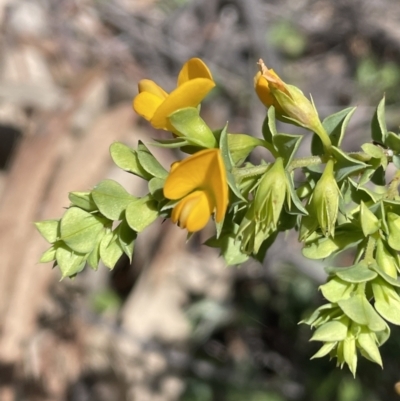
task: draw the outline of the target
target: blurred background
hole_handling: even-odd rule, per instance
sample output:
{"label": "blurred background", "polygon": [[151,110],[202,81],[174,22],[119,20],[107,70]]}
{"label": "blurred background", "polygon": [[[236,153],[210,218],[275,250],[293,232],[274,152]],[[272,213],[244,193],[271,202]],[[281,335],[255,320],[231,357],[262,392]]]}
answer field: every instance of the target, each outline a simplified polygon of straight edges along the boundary
{"label": "blurred background", "polygon": [[[74,280],[61,280],[58,269],[36,263],[47,245],[33,227],[32,221],[60,217],[68,203],[68,191],[86,191],[105,178],[115,179],[136,195],[146,194],[146,183],[113,167],[107,148],[115,140],[135,147],[138,140],[151,142],[152,138],[168,137],[167,133],[157,132],[135,115],[130,105],[140,79],[152,78],[167,90],[172,90],[181,65],[192,56],[201,57],[210,67],[218,86],[202,106],[202,116],[212,128],[219,128],[229,121],[229,131],[260,135],[265,110],[253,92],[253,77],[260,57],[287,82],[299,86],[306,94],[311,93],[322,118],[346,107],[358,105],[344,142],[345,151],[358,150],[361,143],[368,141],[370,120],[378,101],[386,94],[388,127],[397,133],[400,122],[400,2],[393,0],[297,0],[0,0],[0,401],[245,401],[387,401],[400,399],[400,330],[394,326],[391,339],[382,349],[384,370],[362,358],[355,380],[348,371],[335,368],[335,360],[308,360],[320,347],[308,341],[312,332],[298,322],[323,302],[318,286],[325,281],[324,264],[351,263],[351,255],[322,263],[303,259],[296,235],[279,236],[263,264],[252,261],[238,267],[226,267],[216,251],[201,245],[213,232],[211,225],[186,243],[186,232],[159,220],[139,236],[132,265],[124,258],[111,273],[103,266],[96,272],[87,269]],[[151,148],[167,169],[179,154]],[[311,138],[306,134],[300,152],[306,154]],[[256,151],[253,161],[270,156]],[[282,126],[283,132],[294,132],[292,127]]]}

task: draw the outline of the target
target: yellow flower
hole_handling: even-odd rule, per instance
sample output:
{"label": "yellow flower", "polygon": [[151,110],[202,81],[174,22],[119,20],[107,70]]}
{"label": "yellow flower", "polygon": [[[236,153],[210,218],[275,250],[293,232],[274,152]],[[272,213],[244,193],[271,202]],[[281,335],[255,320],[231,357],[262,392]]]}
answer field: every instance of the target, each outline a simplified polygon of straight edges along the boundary
{"label": "yellow flower", "polygon": [[174,208],[172,212],[171,218],[174,223],[178,222],[179,226],[186,229],[190,232],[198,231],[205,227],[211,214],[215,211],[215,220],[220,223],[223,219],[228,205],[228,187],[225,167],[219,149],[207,149],[198,152],[180,162],[177,162],[172,165],[170,173],[166,180],[163,191],[166,198],[172,200],[180,200]]}
{"label": "yellow flower", "polygon": [[210,71],[203,61],[198,58],[192,58],[185,63],[179,74],[177,82],[177,88],[170,93],[166,92],[152,80],[145,79],[140,81],[138,86],[139,94],[133,99],[133,107],[136,112],[150,122],[154,128],[175,131],[167,117],[179,109],[189,107],[197,107],[209,92],[215,85]]}

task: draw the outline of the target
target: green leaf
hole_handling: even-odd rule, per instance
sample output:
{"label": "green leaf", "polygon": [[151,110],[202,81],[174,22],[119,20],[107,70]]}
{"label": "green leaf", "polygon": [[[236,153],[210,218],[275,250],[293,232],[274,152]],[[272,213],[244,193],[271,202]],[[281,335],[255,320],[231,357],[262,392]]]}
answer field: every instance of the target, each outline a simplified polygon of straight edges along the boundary
{"label": "green leaf", "polygon": [[124,252],[118,240],[117,242],[117,236],[112,232],[108,232],[103,238],[100,243],[100,256],[102,261],[107,268],[113,269],[120,258]]}
{"label": "green leaf", "polygon": [[262,133],[265,140],[272,145],[273,143],[273,136],[277,134],[276,125],[275,108],[272,106],[268,108],[268,111],[263,123],[262,129]]}
{"label": "green leaf", "polygon": [[148,186],[149,191],[153,198],[157,200],[157,201],[161,201],[165,199],[163,193],[163,188],[166,180],[154,177],[149,181]]}
{"label": "green leaf", "polygon": [[400,169],[400,156],[398,155],[394,155],[392,158],[393,163],[397,169]]}
{"label": "green leaf", "polygon": [[369,166],[368,165],[360,161],[353,158],[345,153],[340,149],[332,145],[332,154],[336,160],[335,169],[335,177],[338,183],[339,182],[350,175],[360,171]]}
{"label": "green leaf", "polygon": [[400,326],[400,297],[397,293],[392,286],[390,286],[387,282],[380,278],[378,278],[372,282],[372,288],[375,300],[375,308],[383,318],[392,323]]}
{"label": "green leaf", "polygon": [[37,222],[34,223],[36,227],[39,232],[49,243],[53,243],[57,241],[57,239],[60,235],[59,230],[59,225],[60,221],[58,220],[52,219],[50,220],[45,220]]}
{"label": "green leaf", "polygon": [[199,115],[199,109],[192,107],[189,107],[180,109],[168,116],[169,121],[178,132],[191,144],[207,148],[213,148],[217,147],[217,142],[211,130]]}
{"label": "green leaf", "polygon": [[93,199],[100,211],[104,216],[111,220],[120,220],[122,217],[127,205],[136,199],[125,190],[122,185],[111,179],[106,179],[99,183],[92,192]]}
{"label": "green leaf", "polygon": [[385,323],[376,312],[370,303],[369,303],[364,294],[357,294],[345,300],[338,301],[338,305],[342,310],[350,319],[359,324],[367,326],[373,331],[381,331],[385,329]]}
{"label": "green leaf", "polygon": [[56,257],[57,263],[60,269],[62,274],[62,278],[75,276],[75,275],[83,270],[85,266],[86,260],[87,255],[76,253],[70,248],[64,244],[60,244],[56,251]]}
{"label": "green leaf", "polygon": [[346,299],[350,297],[355,288],[355,285],[347,282],[337,277],[333,277],[330,281],[319,287],[324,297],[330,302],[335,303],[341,300]]}
{"label": "green leaf", "polygon": [[126,221],[122,221],[120,225],[118,227],[118,240],[120,245],[124,252],[128,257],[130,262],[132,262],[133,253],[134,247],[134,241],[136,240],[137,236],[136,232],[132,230],[129,226]]}
{"label": "green leaf", "polygon": [[371,201],[375,203],[378,199],[378,196],[370,190],[361,185],[358,184],[350,178],[346,179],[351,185],[350,184],[351,197],[354,202],[358,204],[362,201],[366,203],[370,202]]}
{"label": "green leaf", "polygon": [[380,159],[384,156],[384,154],[383,149],[371,143],[366,143],[361,146],[361,147],[364,152],[373,158]]}
{"label": "green leaf", "polygon": [[150,196],[145,196],[134,201],[129,204],[125,212],[126,220],[131,229],[139,233],[145,229],[149,225],[157,219],[158,215],[157,202],[153,200]]}
{"label": "green leaf", "polygon": [[380,143],[385,143],[386,138],[387,134],[387,130],[385,116],[385,97],[383,97],[378,106],[374,114],[373,118],[371,122],[371,129],[372,139]]}
{"label": "green leaf", "polygon": [[349,268],[343,268],[338,271],[336,271],[336,275],[343,280],[349,283],[361,283],[370,281],[377,277],[377,273],[369,269],[365,263],[360,263],[356,265]]}
{"label": "green leaf", "polygon": [[385,140],[385,146],[386,144],[389,148],[397,153],[399,153],[400,151],[400,135],[396,134],[392,132],[388,132],[388,133]]}
{"label": "green leaf", "polygon": [[[340,147],[342,141],[348,124],[350,120],[356,109],[356,107],[350,107],[333,114],[325,118],[322,123],[323,126],[330,137],[333,146]],[[324,153],[322,143],[318,136],[314,134],[312,139],[312,143],[311,147],[313,155],[319,155]]]}
{"label": "green leaf", "polygon": [[395,287],[400,288],[400,280],[394,278],[385,273],[377,264],[373,264],[369,267],[373,270],[379,274],[383,279],[385,281],[389,284]]}
{"label": "green leaf", "polygon": [[363,239],[363,235],[362,232],[355,229],[353,225],[349,224],[344,224],[336,230],[334,238],[322,236],[312,241],[308,242],[302,251],[304,256],[310,259],[322,259],[327,257],[336,252],[342,251],[351,246],[355,245]]}
{"label": "green leaf", "polygon": [[379,230],[380,226],[379,221],[375,214],[371,212],[365,204],[364,202],[361,202],[360,209],[360,221],[363,232],[366,237],[373,234]]}
{"label": "green leaf", "polygon": [[303,139],[303,135],[278,134],[273,137],[273,143],[279,154],[283,158],[284,162],[284,166],[287,166],[291,161],[297,150],[300,145],[301,140]]}
{"label": "green leaf", "polygon": [[348,329],[347,325],[340,321],[330,321],[317,328],[310,340],[311,341],[334,342],[343,340],[346,338]]}
{"label": "green leaf", "polygon": [[60,228],[61,238],[73,251],[84,254],[91,252],[97,242],[99,234],[103,230],[105,222],[104,220],[81,209],[73,206],[72,208],[68,209],[61,220]]}
{"label": "green leaf", "polygon": [[209,239],[205,243],[205,245],[215,248],[219,248],[223,257],[225,261],[228,266],[239,265],[243,263],[248,260],[249,256],[241,251],[241,242],[236,240],[236,235],[238,231],[239,226],[237,224],[233,224],[229,231],[220,233],[222,234],[217,238],[215,236]]}
{"label": "green leaf", "polygon": [[118,167],[122,169],[138,176],[146,180],[150,179],[152,175],[147,172],[140,164],[138,157],[137,152],[129,147],[119,142],[114,142],[110,147],[110,153],[112,158],[114,162]]}
{"label": "green leaf", "polygon": [[145,145],[140,141],[139,142],[137,152],[138,159],[140,164],[145,171],[152,176],[162,179],[167,179],[168,173],[151,153]]}
{"label": "green leaf", "polygon": [[73,206],[77,206],[86,211],[91,212],[97,211],[98,209],[91,196],[91,192],[70,192],[68,196]]}

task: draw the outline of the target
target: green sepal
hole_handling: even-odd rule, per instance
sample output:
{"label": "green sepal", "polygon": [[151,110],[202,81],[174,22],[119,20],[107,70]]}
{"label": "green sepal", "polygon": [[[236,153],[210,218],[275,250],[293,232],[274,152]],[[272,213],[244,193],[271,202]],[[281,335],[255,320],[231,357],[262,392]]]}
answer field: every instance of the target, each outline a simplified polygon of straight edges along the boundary
{"label": "green sepal", "polygon": [[75,253],[71,248],[66,245],[61,243],[57,248],[56,253],[56,259],[62,275],[62,279],[66,277],[72,277],[83,270],[85,266],[87,254]]}
{"label": "green sepal", "polygon": [[244,134],[229,134],[228,132],[227,137],[229,149],[233,165],[239,165],[243,163],[253,149],[258,146],[264,146],[267,144],[264,140],[257,138]]}
{"label": "green sepal", "polygon": [[127,223],[131,229],[139,233],[156,220],[159,214],[158,212],[157,203],[151,196],[147,195],[147,196],[138,199],[130,203],[126,209],[125,214]]}
{"label": "green sepal", "polygon": [[[350,120],[356,109],[356,107],[350,107],[345,109],[331,115],[325,118],[322,123],[323,126],[329,136],[333,146],[340,147],[342,141],[348,124]],[[323,145],[319,137],[315,133],[312,138],[311,151],[313,155],[320,155],[324,153]]]}
{"label": "green sepal", "polygon": [[320,358],[325,356],[329,354],[337,345],[337,344],[336,340],[335,342],[326,342],[310,359]]}
{"label": "green sepal", "polygon": [[243,196],[238,188],[233,174],[232,173],[233,163],[229,147],[227,129],[227,124],[224,128],[220,134],[220,141],[219,145],[222,157],[226,170],[227,176],[227,180],[229,187],[236,197],[242,201],[247,202]]}
{"label": "green sepal", "polygon": [[373,118],[371,122],[371,135],[373,140],[381,143],[385,143],[386,138],[387,134],[387,129],[385,117],[385,97],[383,97],[378,106],[374,114]]}
{"label": "green sepal", "polygon": [[98,240],[98,236],[104,228],[105,224],[108,223],[106,219],[89,213],[77,207],[69,208],[61,219],[60,228],[61,239],[66,243],[66,245],[74,251],[83,254],[90,253]]}
{"label": "green sepal", "polygon": [[152,176],[157,178],[166,179],[168,175],[168,172],[164,168],[141,141],[139,141],[137,152],[138,160],[140,164],[145,171]]}
{"label": "green sepal", "polygon": [[347,335],[348,328],[346,324],[339,320],[334,321],[330,321],[318,327],[309,341],[315,341],[332,342],[341,341],[345,339]]}
{"label": "green sepal", "polygon": [[279,156],[283,158],[285,168],[292,161],[293,157],[298,149],[303,138],[303,135],[280,134],[276,134],[273,138],[273,143],[275,148],[279,154]]}
{"label": "green sepal", "polygon": [[337,302],[339,306],[346,315],[352,320],[358,324],[368,326],[373,332],[385,330],[385,323],[365,297],[365,294],[356,294],[351,297],[347,299],[343,300]]}
{"label": "green sepal", "polygon": [[360,326],[361,330],[357,337],[357,344],[360,351],[362,355],[371,361],[376,363],[382,367],[382,361],[379,349],[376,343],[376,337],[375,333],[370,331],[366,326]]}
{"label": "green sepal", "polygon": [[380,226],[380,224],[379,220],[375,215],[375,214],[371,212],[365,204],[364,202],[361,202],[360,209],[360,221],[362,229],[363,232],[365,237],[366,237],[375,233],[379,230]]}
{"label": "green sepal", "polygon": [[212,131],[210,129],[199,115],[199,109],[192,107],[186,107],[188,108],[179,109],[167,117],[173,126],[190,144],[200,146],[206,148],[217,148],[217,143]]}
{"label": "green sepal", "polygon": [[58,247],[58,243],[56,243],[53,245],[42,254],[40,259],[39,262],[42,263],[47,263],[56,260],[56,252]]}
{"label": "green sepal", "polygon": [[322,322],[322,324],[331,319],[331,315],[337,311],[341,312],[339,308],[334,304],[330,303],[326,304],[325,304],[318,308],[310,315],[306,318],[300,321],[299,324],[306,324],[312,326],[310,327],[315,327],[321,324],[320,320],[323,315],[327,320]]}
{"label": "green sepal", "polygon": [[169,149],[185,147],[190,145],[190,142],[186,139],[181,137],[177,137],[177,138],[163,140],[161,139],[155,139],[154,142],[149,145],[151,145],[163,148],[171,148]]}
{"label": "green sepal", "polygon": [[117,232],[118,236],[118,240],[120,245],[124,252],[128,257],[130,262],[132,262],[133,253],[134,247],[134,241],[135,241],[137,237],[137,233],[129,227],[128,223],[124,220],[120,223],[120,224],[115,231]]}
{"label": "green sepal", "polygon": [[124,144],[119,142],[114,142],[110,147],[110,153],[113,160],[116,165],[120,168],[124,170],[140,177],[148,181],[152,176],[140,164],[137,152]]}
{"label": "green sepal", "polygon": [[367,167],[367,164],[353,158],[345,153],[340,149],[332,145],[332,154],[336,161],[335,166],[335,178],[338,183],[350,175],[360,171]]}
{"label": "green sepal", "polygon": [[87,258],[87,263],[93,270],[97,270],[100,262],[100,247],[101,241],[104,236],[106,233],[106,231],[103,231],[103,233],[99,235],[98,240],[95,246],[89,254]]}
{"label": "green sepal", "polygon": [[308,212],[303,205],[299,197],[295,188],[293,180],[293,176],[289,172],[285,171],[287,179],[287,188],[290,195],[290,200],[288,200],[288,205],[289,203],[290,207],[288,207],[288,213],[290,214],[307,216]]}
{"label": "green sepal", "polygon": [[91,192],[87,191],[88,192],[70,192],[68,196],[68,197],[72,204],[72,206],[76,206],[88,212],[94,212],[98,210],[98,208],[94,202],[92,196],[91,197]]}
{"label": "green sepal", "polygon": [[109,269],[113,269],[120,258],[124,252],[118,240],[118,236],[113,232],[110,231],[105,234],[100,243],[100,257],[105,266],[109,268]]}
{"label": "green sepal", "polygon": [[110,220],[118,220],[122,219],[124,211],[129,204],[136,199],[136,198],[128,193],[120,183],[110,179],[106,179],[97,184],[95,188],[92,192],[92,197],[100,212],[102,214]]}
{"label": "green sepal", "polygon": [[52,243],[56,242],[60,235],[60,220],[52,219],[48,219],[50,220],[45,220],[37,222],[34,223],[37,229],[42,236],[47,242]]}

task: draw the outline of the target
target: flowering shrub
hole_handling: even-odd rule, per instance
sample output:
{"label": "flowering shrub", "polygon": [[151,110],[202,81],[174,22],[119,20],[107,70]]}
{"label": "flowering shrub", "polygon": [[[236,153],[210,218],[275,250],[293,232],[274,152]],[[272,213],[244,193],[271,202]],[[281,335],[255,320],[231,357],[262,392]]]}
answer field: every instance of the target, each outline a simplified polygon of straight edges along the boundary
{"label": "flowering shrub", "polygon": [[[383,99],[378,106],[371,123],[371,141],[362,145],[359,152],[345,152],[341,147],[346,128],[355,108],[348,108],[320,120],[315,105],[297,88],[284,82],[260,60],[260,70],[255,77],[255,89],[260,99],[268,108],[260,139],[243,134],[230,134],[227,126],[213,132],[200,117],[198,105],[215,85],[210,71],[199,58],[188,60],[180,72],[176,89],[169,94],[152,81],[143,79],[139,84],[139,93],[133,101],[133,109],[157,128],[173,132],[170,140],[155,140],[158,146],[166,148],[180,148],[191,155],[173,164],[167,172],[142,142],[134,150],[119,142],[113,143],[110,148],[111,157],[117,166],[148,181],[149,194],[141,198],[131,195],[114,180],[103,180],[91,191],[69,193],[70,205],[60,220],[47,220],[36,223],[38,230],[52,246],[41,256],[41,262],[52,262],[60,268],[62,277],[74,277],[87,265],[96,270],[101,260],[111,270],[124,252],[131,260],[137,235],[159,217],[168,218],[190,233],[202,230],[212,217],[216,228],[214,236],[207,241],[206,245],[219,248],[228,265],[241,264],[251,256],[261,261],[280,231],[297,230],[303,246],[303,255],[311,259],[324,259],[351,247],[356,249],[353,265],[346,267],[327,267],[328,281],[319,288],[327,302],[302,322],[315,329],[311,340],[322,342],[322,347],[312,358],[327,356],[335,357],[339,366],[347,365],[355,375],[358,354],[382,366],[379,348],[390,336],[389,323],[400,325],[400,302],[398,273],[400,269],[400,199],[398,188],[400,181],[400,135],[387,131]],[[275,119],[308,129],[314,133],[310,157],[294,158],[303,136],[278,133]],[[244,161],[257,145],[266,148],[274,158],[273,162],[254,165]],[[398,169],[390,181],[386,184],[385,172],[390,162]],[[305,181],[294,185],[293,175],[296,169],[302,169]]]}

